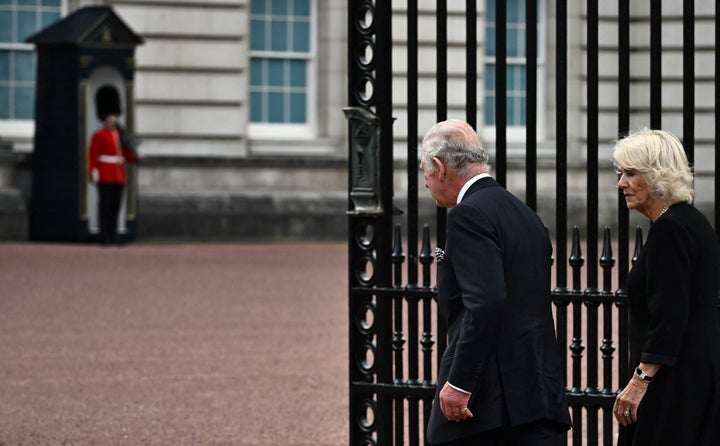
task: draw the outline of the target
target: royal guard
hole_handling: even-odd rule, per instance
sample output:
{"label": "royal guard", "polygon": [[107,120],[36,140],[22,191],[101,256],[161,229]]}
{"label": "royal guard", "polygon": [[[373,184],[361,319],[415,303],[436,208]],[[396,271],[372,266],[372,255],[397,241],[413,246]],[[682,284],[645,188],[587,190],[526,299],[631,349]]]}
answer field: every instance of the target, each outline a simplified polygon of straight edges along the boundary
{"label": "royal guard", "polygon": [[127,176],[125,167],[126,163],[139,161],[140,157],[130,139],[119,124],[120,108],[118,92],[112,87],[106,86],[99,90],[96,97],[98,118],[102,121],[103,127],[94,133],[91,141],[89,153],[89,173],[90,180],[97,184],[99,201],[100,242],[105,245],[114,244],[119,244],[123,241],[118,235],[118,219],[123,191]]}

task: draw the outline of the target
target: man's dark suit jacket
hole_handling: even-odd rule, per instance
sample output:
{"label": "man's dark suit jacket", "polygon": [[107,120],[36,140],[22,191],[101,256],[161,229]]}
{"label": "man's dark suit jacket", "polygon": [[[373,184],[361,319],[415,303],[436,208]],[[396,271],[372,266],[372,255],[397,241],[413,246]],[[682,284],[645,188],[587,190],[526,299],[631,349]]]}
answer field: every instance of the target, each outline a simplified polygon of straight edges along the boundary
{"label": "man's dark suit jacket", "polygon": [[[501,427],[521,425],[544,419],[559,422],[563,428],[571,426],[558,347],[556,341],[550,298],[552,248],[546,227],[533,211],[490,177],[479,180],[470,187],[459,204],[448,212],[445,257],[437,266],[440,316],[446,319],[448,330],[448,346],[439,365],[438,388],[428,425],[428,439],[433,444],[446,442]],[[449,422],[440,411],[438,394],[446,382],[472,393],[469,407],[475,417],[461,422]]]}

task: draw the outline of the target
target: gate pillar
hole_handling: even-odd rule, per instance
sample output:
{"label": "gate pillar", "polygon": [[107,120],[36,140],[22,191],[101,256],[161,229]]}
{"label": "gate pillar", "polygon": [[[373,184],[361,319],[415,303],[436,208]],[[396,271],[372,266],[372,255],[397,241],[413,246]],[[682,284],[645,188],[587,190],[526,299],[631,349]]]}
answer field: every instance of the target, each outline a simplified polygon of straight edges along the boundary
{"label": "gate pillar", "polygon": [[349,210],[349,314],[350,432],[350,444],[363,446],[389,444],[382,439],[384,433],[392,432],[392,400],[390,396],[382,393],[377,384],[390,381],[392,374],[392,347],[388,341],[391,336],[391,300],[383,298],[377,289],[391,280],[390,244],[392,227],[392,207],[383,202],[382,186],[392,188],[392,180],[389,186],[383,184],[385,178],[381,176],[380,121],[374,113],[360,107],[348,107],[343,110],[349,121]]}
{"label": "gate pillar", "polygon": [[349,195],[348,199],[349,285],[349,366],[350,444],[359,446],[392,445],[393,421],[393,397],[387,386],[393,376],[392,313],[392,286],[393,172],[392,61],[391,2],[374,2],[366,0],[351,0],[348,4],[349,103],[344,112],[349,121]]}

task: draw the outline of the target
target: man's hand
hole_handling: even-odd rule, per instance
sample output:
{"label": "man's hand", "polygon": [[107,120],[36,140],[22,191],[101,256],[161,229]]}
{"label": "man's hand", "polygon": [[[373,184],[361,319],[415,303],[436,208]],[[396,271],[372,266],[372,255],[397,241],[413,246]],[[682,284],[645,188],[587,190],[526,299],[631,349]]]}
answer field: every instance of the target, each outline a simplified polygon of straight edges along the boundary
{"label": "man's hand", "polygon": [[459,422],[472,418],[473,414],[468,407],[469,400],[471,395],[467,393],[456,390],[447,383],[446,382],[439,395],[440,407],[447,420]]}

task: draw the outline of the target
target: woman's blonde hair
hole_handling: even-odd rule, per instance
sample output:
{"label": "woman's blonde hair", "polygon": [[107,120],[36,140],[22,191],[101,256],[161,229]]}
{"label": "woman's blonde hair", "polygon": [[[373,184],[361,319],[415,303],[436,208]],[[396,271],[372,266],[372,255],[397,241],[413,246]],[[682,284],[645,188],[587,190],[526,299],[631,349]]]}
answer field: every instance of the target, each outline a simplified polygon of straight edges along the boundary
{"label": "woman's blonde hair", "polygon": [[669,131],[644,129],[631,133],[616,143],[613,158],[615,166],[634,170],[641,174],[649,186],[651,193],[659,195],[665,205],[671,205],[678,202],[692,202],[694,194],[693,179],[693,174],[684,149],[679,139]]}

